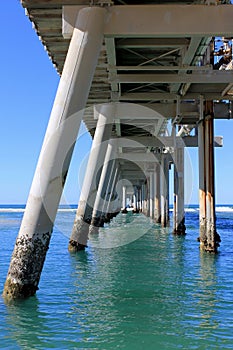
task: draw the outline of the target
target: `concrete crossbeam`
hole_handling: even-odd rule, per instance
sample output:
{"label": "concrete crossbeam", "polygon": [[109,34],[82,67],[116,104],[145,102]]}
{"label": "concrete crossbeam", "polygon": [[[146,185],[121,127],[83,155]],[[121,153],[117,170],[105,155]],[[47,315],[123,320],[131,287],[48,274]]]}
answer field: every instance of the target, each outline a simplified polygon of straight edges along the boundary
{"label": "concrete crossbeam", "polygon": [[233,71],[229,70],[227,71],[209,71],[205,74],[204,72],[199,73],[187,74],[177,75],[179,74],[157,74],[153,73],[149,74],[119,74],[116,76],[110,76],[110,81],[118,83],[141,83],[139,84],[146,83],[197,83],[202,84],[213,83],[217,84],[228,83],[233,83]]}
{"label": "concrete crossbeam", "polygon": [[[203,5],[167,5],[140,5],[110,6],[107,10],[108,14],[105,24],[104,35],[110,37],[159,37],[171,38],[178,37],[200,36],[205,37],[219,36],[232,37],[232,29],[233,7],[228,5],[209,6]],[[80,10],[80,6],[63,6],[63,36],[67,38],[71,37],[78,11]]]}

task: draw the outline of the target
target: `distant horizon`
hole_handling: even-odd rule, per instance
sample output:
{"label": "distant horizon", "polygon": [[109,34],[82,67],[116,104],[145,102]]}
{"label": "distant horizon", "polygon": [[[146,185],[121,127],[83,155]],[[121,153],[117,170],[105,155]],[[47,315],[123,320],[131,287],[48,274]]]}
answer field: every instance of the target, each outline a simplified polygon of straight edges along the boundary
{"label": "distant horizon", "polygon": [[[26,203],[0,203],[0,207],[3,206],[11,206],[9,205],[16,206],[26,206]],[[217,203],[216,202],[215,207],[220,206],[233,206],[233,203]],[[60,203],[58,209],[61,206],[78,206],[78,203],[74,203],[64,204]],[[188,204],[183,205],[186,207],[188,206],[191,206],[196,205],[194,206],[199,206],[199,203],[190,203]],[[173,204],[169,204],[169,207],[173,207]]]}

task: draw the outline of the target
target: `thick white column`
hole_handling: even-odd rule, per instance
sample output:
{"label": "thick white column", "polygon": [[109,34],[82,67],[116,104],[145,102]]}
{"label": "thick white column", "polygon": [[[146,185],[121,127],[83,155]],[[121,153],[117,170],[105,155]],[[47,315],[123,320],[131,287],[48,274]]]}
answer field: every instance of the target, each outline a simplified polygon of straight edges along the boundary
{"label": "thick white column", "polygon": [[116,202],[115,200],[116,194],[115,192],[117,183],[119,178],[120,172],[118,165],[117,167],[117,162],[115,162],[115,171],[113,171],[113,174],[111,188],[110,190],[106,208],[106,216],[108,219],[108,220],[115,216],[117,208],[116,207]]}
{"label": "thick white column", "polygon": [[137,200],[136,193],[136,189],[134,188],[133,203],[134,211],[138,210],[137,209]]}
{"label": "thick white column", "polygon": [[98,7],[89,7],[81,10],[78,16],[60,81],[38,163],[32,184],[24,216],[16,243],[4,289],[4,297],[10,299],[26,297],[34,294],[38,288],[39,281],[50,239],[57,210],[68,170],[73,148],[77,135],[93,77],[103,40],[103,32],[106,9]]}
{"label": "thick white column", "polygon": [[123,210],[126,208],[127,202],[126,192],[127,190],[126,186],[123,185],[122,190],[122,206]]}
{"label": "thick white column", "polygon": [[150,213],[150,178],[148,174],[147,173],[146,179],[147,177],[147,182],[145,188],[145,198],[146,200],[145,205],[146,203],[145,215],[149,217]]}
{"label": "thick white column", "polygon": [[116,165],[116,161],[114,158],[109,164],[109,176],[106,190],[104,196],[104,200],[102,206],[102,217],[105,222],[109,221],[109,219],[107,213],[108,208],[111,194],[113,183],[117,167]]}
{"label": "thick white column", "polygon": [[69,251],[75,252],[84,249],[87,243],[89,230],[92,218],[92,214],[98,188],[97,175],[104,163],[104,160],[112,130],[112,120],[113,112],[111,103],[96,106],[97,109],[98,119],[91,150],[89,157],[81,192],[77,211],[72,232],[69,243]]}
{"label": "thick white column", "polygon": [[104,164],[102,169],[98,187],[97,194],[95,200],[92,216],[91,227],[90,225],[89,233],[94,233],[98,232],[98,227],[99,227],[103,226],[104,222],[103,214],[102,209],[104,204],[105,196],[107,190],[109,179],[109,177],[111,173],[112,166],[111,162],[114,158],[114,151],[115,151],[113,143],[111,139],[108,143],[106,154],[104,161]]}
{"label": "thick white column", "polygon": [[146,214],[146,187],[145,183],[143,183],[141,188],[141,192],[142,206],[142,212],[145,216]]}
{"label": "thick white column", "polygon": [[184,148],[183,146],[179,147],[179,145],[178,145],[175,150],[174,161],[174,195],[173,218],[173,233],[176,234],[181,235],[185,234],[186,227],[185,226],[184,202]]}

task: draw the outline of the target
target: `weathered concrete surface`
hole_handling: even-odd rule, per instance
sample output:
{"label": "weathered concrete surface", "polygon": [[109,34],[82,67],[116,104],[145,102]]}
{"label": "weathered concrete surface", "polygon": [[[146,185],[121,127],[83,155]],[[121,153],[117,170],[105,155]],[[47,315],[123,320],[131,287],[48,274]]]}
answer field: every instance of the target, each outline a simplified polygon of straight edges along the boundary
{"label": "weathered concrete surface", "polygon": [[76,140],[97,63],[103,40],[103,29],[106,12],[104,8],[89,7],[80,11],[71,41],[50,118],[37,166],[32,184],[20,230],[11,262],[3,294],[5,298],[14,299],[30,296],[36,292],[53,228],[53,224],[55,219],[60,199],[65,182],[72,154],[74,144]]}
{"label": "weathered concrete surface", "polygon": [[4,288],[3,297],[7,300],[11,300],[16,298],[23,298],[34,295],[38,289],[38,285],[40,278],[41,273],[46,255],[49,245],[51,234],[52,233],[48,232],[43,234],[35,234],[32,239],[27,235],[22,236],[17,238],[14,250],[11,261],[11,265],[7,277]]}

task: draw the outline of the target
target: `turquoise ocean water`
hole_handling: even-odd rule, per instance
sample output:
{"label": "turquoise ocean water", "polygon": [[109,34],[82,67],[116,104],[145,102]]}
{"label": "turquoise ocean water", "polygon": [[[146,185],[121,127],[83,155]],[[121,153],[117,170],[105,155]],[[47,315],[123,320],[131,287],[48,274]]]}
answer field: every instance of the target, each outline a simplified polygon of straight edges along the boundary
{"label": "turquoise ocean water", "polygon": [[[233,206],[217,206],[217,225],[222,241],[218,256],[199,252],[198,235],[198,209],[194,206],[186,210],[187,235],[183,237],[173,237],[171,228],[163,229],[142,215],[121,214],[109,225],[102,229],[99,235],[91,238],[87,251],[74,255],[70,254],[67,249],[69,236],[76,211],[70,207],[59,210],[37,295],[26,300],[7,306],[0,297],[0,349],[144,349],[168,350],[177,349],[233,349]],[[0,287],[2,291],[15,241],[23,214],[23,206],[0,206]]]}

